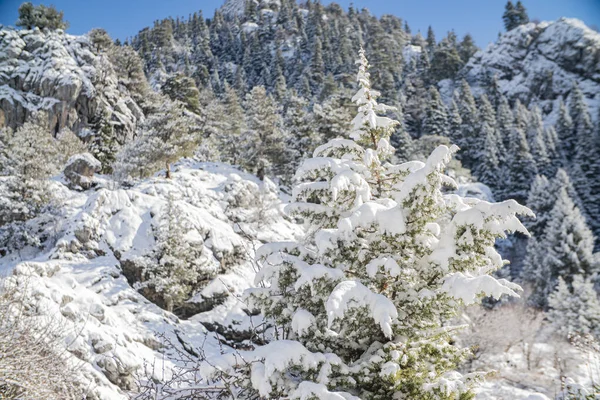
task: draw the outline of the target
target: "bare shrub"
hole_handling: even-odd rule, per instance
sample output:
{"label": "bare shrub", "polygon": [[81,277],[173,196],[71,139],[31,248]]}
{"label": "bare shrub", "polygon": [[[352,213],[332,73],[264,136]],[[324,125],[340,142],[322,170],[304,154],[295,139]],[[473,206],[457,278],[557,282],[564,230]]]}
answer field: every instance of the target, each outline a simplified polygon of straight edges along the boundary
{"label": "bare shrub", "polygon": [[59,326],[58,322],[40,314],[26,297],[27,289],[7,280],[0,280],[0,399],[5,400],[45,399],[50,400],[56,399],[65,400],[83,398],[83,389],[76,380],[74,370],[68,363],[69,353],[65,350],[63,330]]}
{"label": "bare shrub", "polygon": [[579,334],[569,336],[569,342],[583,354],[585,355],[585,367],[589,380],[588,384],[581,384],[577,383],[571,378],[567,376],[562,372],[560,377],[561,381],[561,391],[557,397],[557,400],[596,400],[600,398],[600,342],[591,335],[587,334],[583,335]]}
{"label": "bare shrub", "polygon": [[[239,376],[228,373],[226,369],[212,363],[203,348],[192,348],[182,342],[183,349],[163,334],[157,335],[172,356],[168,359],[177,366],[168,370],[164,364],[156,361],[152,364],[146,364],[144,369],[147,374],[137,377],[138,391],[132,398],[136,400],[196,400],[200,399],[221,400],[243,398],[257,399],[259,398],[253,389],[243,386]],[[238,364],[249,366],[238,352],[232,353]],[[203,375],[207,368],[218,372],[208,381]],[[221,352],[225,351],[223,346]]]}
{"label": "bare shrub", "polygon": [[507,353],[514,348],[519,348],[526,362],[526,366],[529,371],[539,366],[542,355],[536,352],[534,344],[543,324],[544,317],[543,313],[520,302],[511,302],[490,310],[482,308],[471,309],[469,313],[472,329],[463,339],[466,345],[471,346],[474,350],[474,357],[472,362],[477,360],[482,354],[499,353]]}

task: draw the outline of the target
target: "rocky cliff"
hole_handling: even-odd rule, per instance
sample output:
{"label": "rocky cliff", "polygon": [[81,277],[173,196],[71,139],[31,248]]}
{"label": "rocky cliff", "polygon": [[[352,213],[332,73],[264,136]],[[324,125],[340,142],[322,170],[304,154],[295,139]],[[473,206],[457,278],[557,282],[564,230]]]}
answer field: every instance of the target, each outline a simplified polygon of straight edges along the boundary
{"label": "rocky cliff", "polygon": [[553,22],[531,23],[520,26],[502,35],[496,43],[492,43],[485,49],[476,53],[460,73],[472,86],[474,93],[497,90],[512,100],[519,99],[526,104],[536,102],[547,114],[552,112],[556,100],[561,96],[566,99],[572,88],[573,83],[577,82],[585,95],[592,115],[595,117],[600,106],[600,34],[586,26],[582,21],[576,19],[562,18]]}
{"label": "rocky cliff", "polygon": [[49,125],[56,133],[65,126],[82,136],[90,134],[88,130],[101,118],[107,119],[114,129],[117,135],[125,136],[134,130],[137,121],[143,117],[142,111],[119,80],[106,54],[97,51],[91,44],[87,36],[75,36],[67,34],[62,31],[18,30],[1,26],[0,33],[0,126],[18,127],[33,113],[40,110],[47,112]]}

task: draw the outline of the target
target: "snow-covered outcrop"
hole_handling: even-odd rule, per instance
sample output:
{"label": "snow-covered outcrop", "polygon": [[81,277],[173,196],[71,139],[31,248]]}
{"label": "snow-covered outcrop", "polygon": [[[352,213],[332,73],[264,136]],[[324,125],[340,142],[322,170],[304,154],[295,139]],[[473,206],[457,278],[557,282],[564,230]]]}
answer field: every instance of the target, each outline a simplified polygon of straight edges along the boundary
{"label": "snow-covered outcrop", "polygon": [[119,82],[106,54],[98,54],[90,44],[87,36],[77,36],[66,34],[62,31],[19,30],[4,26],[0,31],[0,126],[19,127],[34,111],[47,110],[50,127],[56,132],[66,126],[78,134],[92,123],[107,114],[118,135],[125,135],[133,131],[137,121],[143,117],[142,111],[123,86]]}
{"label": "snow-covered outcrop", "polygon": [[[165,344],[165,339],[181,348],[203,348],[207,355],[221,350],[215,333],[208,331],[205,326],[225,334],[233,323],[240,332],[251,319],[243,312],[244,306],[237,296],[254,281],[254,251],[264,242],[276,240],[294,240],[300,233],[300,228],[282,215],[283,204],[274,186],[226,165],[184,161],[175,166],[172,179],[156,177],[145,180],[130,188],[110,188],[115,184],[97,177],[98,187],[85,192],[71,191],[57,181],[52,182],[64,200],[56,241],[41,253],[33,255],[29,252],[11,253],[0,259],[0,276],[9,275],[8,279],[19,283],[40,313],[53,319],[69,334],[65,341],[81,379],[89,388],[91,398],[111,400],[127,398],[126,391],[134,389],[137,376],[153,376],[160,380],[168,378],[173,362],[169,355],[174,349]],[[209,262],[223,266],[222,272],[191,297],[187,316],[198,310],[204,311],[183,320],[151,303],[134,289],[124,273],[128,261],[153,249],[154,239],[151,228],[152,220],[159,218],[169,197],[177,199],[190,222],[202,238],[202,254]]]}
{"label": "snow-covered outcrop", "polygon": [[523,102],[535,101],[548,113],[552,111],[555,100],[560,96],[566,98],[572,89],[573,81],[578,83],[587,99],[591,113],[595,118],[600,102],[600,34],[586,26],[582,21],[576,19],[562,18],[553,22],[531,23],[520,26],[502,35],[496,43],[491,44],[484,50],[477,52],[460,73],[471,85],[475,95],[486,89],[490,90],[493,76],[496,74],[499,90],[510,99],[518,98]]}
{"label": "snow-covered outcrop", "polygon": [[246,5],[246,0],[226,0],[224,4],[222,5],[220,9],[223,14],[232,18],[238,16],[243,15]]}

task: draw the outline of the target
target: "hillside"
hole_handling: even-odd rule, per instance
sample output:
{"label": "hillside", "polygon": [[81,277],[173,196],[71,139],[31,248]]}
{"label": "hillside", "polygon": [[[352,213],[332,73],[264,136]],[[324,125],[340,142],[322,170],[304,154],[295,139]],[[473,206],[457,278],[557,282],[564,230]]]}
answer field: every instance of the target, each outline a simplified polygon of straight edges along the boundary
{"label": "hillside", "polygon": [[[86,192],[71,191],[57,181],[53,188],[65,200],[55,236],[42,251],[31,248],[0,258],[0,274],[11,274],[8,282],[15,282],[29,293],[30,304],[43,315],[52,315],[55,322],[66,332],[65,345],[82,381],[89,390],[91,397],[105,400],[126,399],[126,391],[134,389],[137,378],[155,375],[160,379],[166,379],[175,361],[166,360],[165,371],[161,367],[152,372],[153,365],[165,362],[164,356],[173,352],[162,340],[167,340],[178,347],[203,348],[208,352],[220,352],[220,342],[202,324],[226,333],[234,323],[238,330],[237,339],[244,336],[244,327],[249,330],[248,319],[236,297],[252,282],[255,271],[252,259],[255,249],[264,241],[293,239],[301,231],[281,215],[282,204],[273,188],[267,184],[226,165],[185,162],[177,166],[171,180],[153,178],[143,181],[128,189],[97,188]],[[192,298],[177,312],[195,316],[189,320],[181,319],[151,303],[132,287],[130,260],[151,253],[155,239],[151,228],[161,217],[168,196],[173,196],[187,215],[196,235],[200,236],[202,255],[209,264],[221,266],[221,272],[195,292]],[[33,220],[28,224],[43,223],[43,219]]]}

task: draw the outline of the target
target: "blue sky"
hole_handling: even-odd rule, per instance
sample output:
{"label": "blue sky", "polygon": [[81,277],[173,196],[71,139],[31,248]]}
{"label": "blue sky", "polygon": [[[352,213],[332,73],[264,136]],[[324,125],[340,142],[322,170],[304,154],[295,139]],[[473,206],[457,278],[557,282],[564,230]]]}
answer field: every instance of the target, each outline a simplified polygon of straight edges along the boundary
{"label": "blue sky", "polygon": [[[408,22],[413,32],[421,31],[424,35],[428,26],[432,24],[438,40],[453,28],[460,37],[467,33],[471,33],[479,46],[485,46],[496,39],[498,32],[502,30],[501,16],[506,0],[337,0],[346,9],[352,2],[357,9],[365,7],[378,16],[384,14],[395,14]],[[201,9],[206,17],[211,17],[215,9],[222,4],[224,0],[50,0],[45,2],[31,1],[35,4],[53,4],[59,9],[65,11],[65,18],[72,24],[68,32],[75,34],[82,34],[96,27],[104,27],[113,38],[123,39],[134,35],[143,28],[152,24],[154,20],[160,19],[170,16],[184,16]],[[580,18],[590,26],[600,27],[600,0],[523,0],[531,19],[553,20],[563,16]],[[17,10],[22,0],[0,0],[0,24],[13,25],[17,17]]]}

